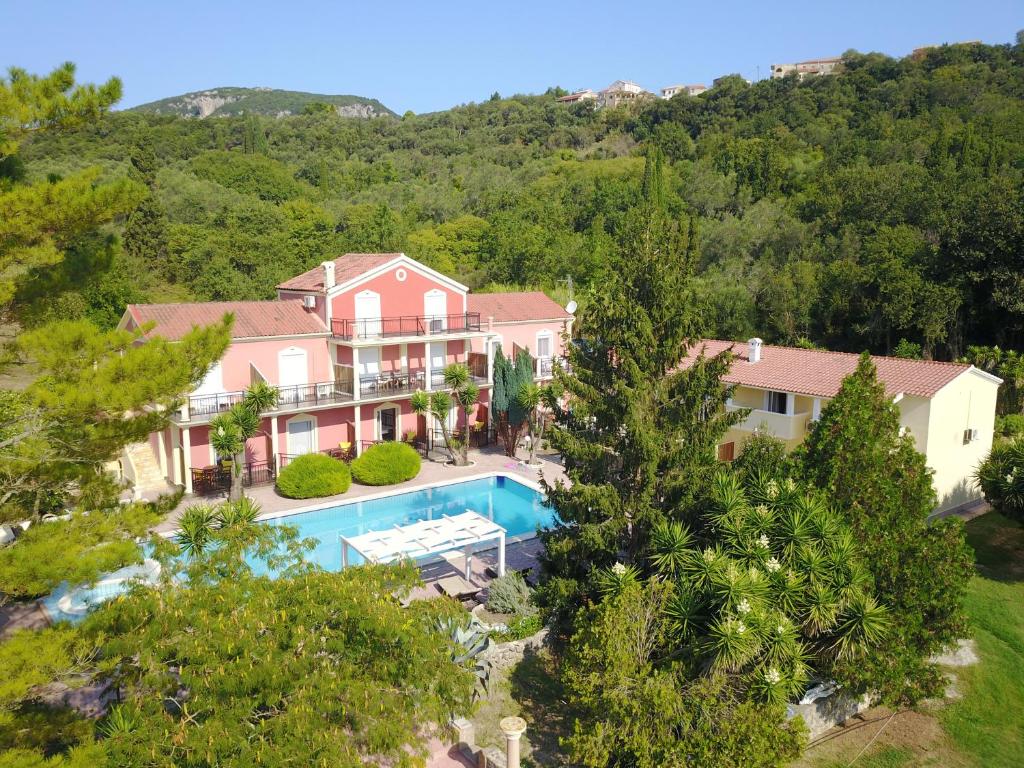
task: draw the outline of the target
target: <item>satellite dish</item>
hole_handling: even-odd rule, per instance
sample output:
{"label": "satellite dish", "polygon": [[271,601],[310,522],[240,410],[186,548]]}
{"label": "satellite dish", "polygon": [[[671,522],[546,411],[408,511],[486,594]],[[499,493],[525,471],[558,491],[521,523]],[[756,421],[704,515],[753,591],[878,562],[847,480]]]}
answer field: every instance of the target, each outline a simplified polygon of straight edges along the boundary
{"label": "satellite dish", "polygon": [[565,308],[568,313],[574,314],[578,307],[576,300],[570,300]]}

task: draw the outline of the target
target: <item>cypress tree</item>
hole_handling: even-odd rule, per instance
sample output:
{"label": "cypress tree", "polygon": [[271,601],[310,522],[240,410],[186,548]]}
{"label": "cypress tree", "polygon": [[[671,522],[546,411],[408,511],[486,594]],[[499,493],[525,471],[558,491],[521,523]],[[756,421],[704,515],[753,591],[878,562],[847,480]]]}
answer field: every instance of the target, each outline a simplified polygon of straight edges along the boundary
{"label": "cypress tree", "polygon": [[493,367],[493,384],[491,398],[491,418],[508,457],[515,457],[520,434],[524,426],[527,414],[519,402],[518,394],[524,383],[533,382],[532,361],[528,355],[518,354],[514,364],[499,348],[495,356]]}
{"label": "cypress tree", "polygon": [[964,539],[962,522],[951,517],[931,524],[928,519],[937,501],[924,456],[916,450],[912,435],[901,433],[898,409],[879,380],[871,357],[865,352],[853,374],[846,379],[794,457],[805,479],[820,489],[846,517],[862,547],[873,580],[877,598],[891,611],[893,629],[886,654],[875,654],[854,664],[839,665],[839,680],[855,690],[875,690],[892,703],[908,703],[940,692],[944,681],[928,657],[965,634],[966,622],[962,607],[963,595],[973,571],[971,552]]}

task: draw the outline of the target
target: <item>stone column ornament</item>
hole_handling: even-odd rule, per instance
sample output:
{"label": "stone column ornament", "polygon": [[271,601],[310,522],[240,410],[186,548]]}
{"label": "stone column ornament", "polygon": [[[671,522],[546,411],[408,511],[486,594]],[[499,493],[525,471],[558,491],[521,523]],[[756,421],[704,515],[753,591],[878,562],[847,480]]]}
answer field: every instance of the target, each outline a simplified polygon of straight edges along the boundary
{"label": "stone column ornament", "polygon": [[500,721],[499,726],[506,738],[506,758],[507,768],[520,768],[520,739],[527,727],[525,720],[519,717],[512,716],[504,718]]}

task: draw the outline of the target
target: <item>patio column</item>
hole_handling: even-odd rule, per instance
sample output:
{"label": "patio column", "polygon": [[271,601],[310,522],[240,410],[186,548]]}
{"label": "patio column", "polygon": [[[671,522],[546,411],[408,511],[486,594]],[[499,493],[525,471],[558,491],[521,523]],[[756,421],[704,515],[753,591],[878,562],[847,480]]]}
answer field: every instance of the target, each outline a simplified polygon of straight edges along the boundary
{"label": "patio column", "polygon": [[276,415],[270,417],[271,427],[271,449],[274,461],[277,461],[279,453],[279,444],[278,419]]}
{"label": "patio column", "polygon": [[162,429],[157,433],[158,451],[158,461],[160,470],[165,480],[167,479],[168,471],[166,463],[166,450],[164,434],[164,430]]}
{"label": "patio column", "polygon": [[187,426],[182,429],[182,446],[184,461],[184,485],[186,494],[191,494],[193,491],[191,471],[191,453],[190,430]]}
{"label": "patio column", "polygon": [[470,582],[471,576],[472,550],[472,544],[467,544],[464,549],[465,559],[465,579]]}
{"label": "patio column", "polygon": [[525,731],[527,726],[526,721],[519,717],[506,717],[500,721],[499,726],[506,738],[506,762],[507,768],[520,768],[520,738]]}
{"label": "patio column", "polygon": [[359,348],[354,346],[352,349],[353,386],[353,400],[357,402],[360,398],[361,390],[361,386],[359,370]]}
{"label": "patio column", "polygon": [[812,410],[812,421],[816,421],[820,419],[821,409],[821,397],[817,397],[813,399]]}
{"label": "patio column", "polygon": [[501,577],[505,575],[506,565],[506,538],[503,530],[499,535],[499,545],[498,576]]}
{"label": "patio column", "polygon": [[427,340],[424,344],[425,383],[424,383],[426,391],[432,391],[432,368],[431,343]]}
{"label": "patio column", "polygon": [[795,415],[795,401],[796,395],[792,393],[787,393],[786,400],[786,415],[791,416]]}
{"label": "patio column", "polygon": [[183,485],[182,471],[183,461],[181,446],[181,428],[173,423],[170,428],[172,444],[172,454],[171,480],[176,485]]}
{"label": "patio column", "polygon": [[360,455],[361,451],[361,406],[357,403],[354,408],[354,437],[353,441],[356,456]]}

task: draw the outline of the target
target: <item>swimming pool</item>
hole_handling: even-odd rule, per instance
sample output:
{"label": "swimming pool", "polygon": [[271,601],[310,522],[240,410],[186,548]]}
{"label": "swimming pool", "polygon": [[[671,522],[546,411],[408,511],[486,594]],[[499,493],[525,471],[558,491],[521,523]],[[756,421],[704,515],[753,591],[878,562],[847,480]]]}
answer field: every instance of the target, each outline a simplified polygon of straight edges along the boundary
{"label": "swimming pool", "polygon": [[[341,536],[349,537],[472,510],[505,528],[507,541],[512,542],[533,536],[539,528],[551,527],[556,519],[553,509],[545,505],[541,491],[506,475],[491,475],[469,480],[427,487],[416,490],[341,503],[328,507],[308,509],[261,518],[260,524],[295,526],[300,539],[313,539],[316,545],[305,557],[325,570],[336,571],[341,569]],[[125,592],[133,579],[155,581],[160,566],[147,560],[143,566],[131,566],[104,577],[93,587],[63,585],[39,602],[54,621],[80,622],[90,610],[102,602]],[[251,559],[250,564],[255,573],[269,573],[265,560]],[[356,564],[362,560],[354,552],[349,562]]]}
{"label": "swimming pool", "polygon": [[[511,541],[532,536],[537,529],[551,526],[555,520],[554,511],[545,505],[542,493],[509,476],[495,475],[365,500],[348,502],[326,508],[303,511],[263,520],[263,524],[296,526],[300,538],[313,538],[318,543],[307,558],[326,570],[336,571],[341,569],[340,536],[352,537],[373,531],[379,531],[424,520],[437,519],[471,510],[492,520],[506,530],[507,539]],[[253,561],[254,572],[265,572],[265,566]],[[360,562],[356,554],[351,562]]]}

